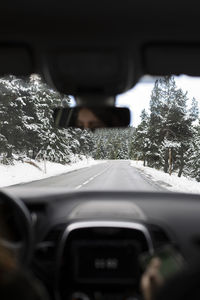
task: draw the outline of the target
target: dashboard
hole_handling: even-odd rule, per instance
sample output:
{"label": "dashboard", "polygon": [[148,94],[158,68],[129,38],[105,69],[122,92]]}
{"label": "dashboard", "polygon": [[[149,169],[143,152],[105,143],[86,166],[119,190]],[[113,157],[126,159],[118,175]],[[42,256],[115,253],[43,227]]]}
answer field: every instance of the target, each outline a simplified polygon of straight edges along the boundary
{"label": "dashboard", "polygon": [[47,289],[51,298],[56,300],[73,299],[141,299],[140,284],[140,279],[143,271],[140,262],[140,256],[144,253],[152,254],[164,246],[171,244],[182,254],[186,261],[190,262],[199,256],[200,238],[200,202],[199,196],[192,194],[128,192],[105,192],[85,191],[75,192],[64,189],[30,189],[10,187],[4,190],[10,195],[14,195],[23,203],[30,213],[32,231],[32,254],[29,263],[29,267],[36,277],[40,279]]}

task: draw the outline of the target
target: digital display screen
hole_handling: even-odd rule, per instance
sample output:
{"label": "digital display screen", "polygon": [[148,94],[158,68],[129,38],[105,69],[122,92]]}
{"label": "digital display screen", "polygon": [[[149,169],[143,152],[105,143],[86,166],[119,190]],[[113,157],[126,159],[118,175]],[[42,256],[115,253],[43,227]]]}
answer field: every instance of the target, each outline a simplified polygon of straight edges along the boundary
{"label": "digital display screen", "polygon": [[82,242],[74,242],[72,248],[72,254],[74,270],[74,279],[79,282],[86,282],[90,283],[94,282],[115,283],[133,283],[138,275],[138,266],[137,259],[139,251],[139,246],[137,243],[130,241],[116,241],[108,242],[110,241],[92,242]]}

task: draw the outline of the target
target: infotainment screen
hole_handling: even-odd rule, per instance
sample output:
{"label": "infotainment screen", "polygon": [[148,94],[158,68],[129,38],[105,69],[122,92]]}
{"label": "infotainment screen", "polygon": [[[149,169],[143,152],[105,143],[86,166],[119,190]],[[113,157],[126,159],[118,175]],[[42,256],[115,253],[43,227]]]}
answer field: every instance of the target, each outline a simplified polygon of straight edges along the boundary
{"label": "infotainment screen", "polygon": [[137,258],[140,251],[139,243],[133,241],[125,240],[114,240],[110,241],[106,240],[96,241],[73,241],[71,249],[71,255],[73,263],[74,276],[74,280],[81,283],[125,283],[129,284],[134,283],[136,278],[138,278],[139,267]]}

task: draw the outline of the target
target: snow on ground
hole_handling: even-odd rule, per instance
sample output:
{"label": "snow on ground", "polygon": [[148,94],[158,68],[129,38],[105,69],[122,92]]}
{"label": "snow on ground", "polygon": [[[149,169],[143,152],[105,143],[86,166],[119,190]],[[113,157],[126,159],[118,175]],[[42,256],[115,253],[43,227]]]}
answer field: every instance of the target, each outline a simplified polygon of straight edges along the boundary
{"label": "snow on ground", "polygon": [[[32,160],[32,164],[26,162],[21,162],[17,161],[12,165],[7,166],[0,163],[0,187],[4,187],[17,184],[22,183],[38,180],[58,175],[82,168],[89,167],[93,165],[105,162],[106,161],[98,161],[91,158],[84,158],[81,160],[77,161],[77,158],[72,164],[64,165],[47,161],[46,164],[46,174],[45,171],[45,162],[38,162]],[[33,165],[36,164],[39,168]]]}
{"label": "snow on ground", "polygon": [[188,193],[200,193],[200,183],[191,178],[190,179],[183,176],[180,178],[175,174],[170,175],[158,170],[148,167],[144,167],[142,161],[131,161],[131,166],[132,166],[138,169],[146,175],[149,179],[153,181],[160,186],[171,191],[181,192]]}

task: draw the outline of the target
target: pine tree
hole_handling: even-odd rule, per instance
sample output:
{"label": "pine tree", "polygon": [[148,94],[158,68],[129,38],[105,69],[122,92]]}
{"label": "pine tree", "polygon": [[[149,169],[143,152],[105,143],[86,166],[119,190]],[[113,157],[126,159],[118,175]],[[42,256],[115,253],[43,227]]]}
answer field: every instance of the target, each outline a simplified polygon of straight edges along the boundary
{"label": "pine tree", "polygon": [[190,144],[190,146],[186,153],[187,159],[186,167],[184,173],[185,174],[196,179],[199,183],[200,181],[200,119],[199,121],[199,125],[193,128],[194,132],[193,138]]}
{"label": "pine tree", "polygon": [[150,141],[148,135],[149,121],[149,117],[147,113],[144,108],[141,113],[141,122],[136,129],[135,133],[134,142],[135,151],[137,159],[143,160],[143,165],[145,166],[146,164],[147,156],[149,152]]}
{"label": "pine tree", "polygon": [[172,153],[173,157],[173,169],[179,169],[178,176],[181,177],[185,163],[185,153],[189,147],[190,139],[192,139],[192,121],[194,120],[196,112],[195,107],[195,100],[193,100],[193,105],[189,114],[187,110],[187,103],[188,99],[186,93],[176,87],[174,77],[166,77],[156,81],[151,97],[150,108],[151,113],[150,116],[149,128],[150,148],[150,155],[148,163],[151,166],[159,168],[163,166],[166,173],[169,167],[169,153]]}
{"label": "pine tree", "polygon": [[18,88],[20,87],[21,81],[12,76],[0,80],[0,118],[1,134],[6,137],[7,143],[7,157],[11,160],[14,149],[17,152],[23,150],[24,130],[24,125],[23,121],[24,115],[23,108],[25,105],[24,99],[21,96]]}
{"label": "pine tree", "polygon": [[113,160],[120,159],[130,159],[131,157],[131,153],[133,145],[133,134],[134,130],[131,126],[130,128],[124,128],[126,129],[121,128],[103,129],[96,130],[93,137],[95,146],[93,151],[93,155],[95,159],[109,159]]}
{"label": "pine tree", "polygon": [[191,120],[193,122],[197,120],[199,115],[198,101],[193,97],[192,99],[192,103],[190,108],[189,111],[189,117]]}
{"label": "pine tree", "polygon": [[159,150],[162,140],[161,129],[162,131],[163,116],[161,115],[162,107],[162,84],[161,80],[156,80],[155,83],[154,87],[151,94],[150,105],[150,111],[149,126],[148,130],[149,144],[149,149],[148,156],[147,160],[148,166],[153,167],[160,168],[161,162]]}
{"label": "pine tree", "polygon": [[6,151],[8,157],[12,158],[13,153],[18,154],[25,153],[28,157],[30,152],[32,158],[33,158],[42,153],[47,156],[49,160],[58,161],[63,163],[69,161],[68,156],[71,155],[70,146],[68,145],[66,132],[55,128],[53,118],[53,108],[61,104],[63,100],[68,101],[68,98],[61,95],[57,92],[49,88],[46,84],[42,82],[40,77],[36,75],[32,75],[29,79],[25,80],[19,79],[13,76],[0,79],[0,115],[1,135],[5,137],[4,142],[5,140],[7,145],[5,149],[1,142],[1,151]]}

